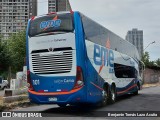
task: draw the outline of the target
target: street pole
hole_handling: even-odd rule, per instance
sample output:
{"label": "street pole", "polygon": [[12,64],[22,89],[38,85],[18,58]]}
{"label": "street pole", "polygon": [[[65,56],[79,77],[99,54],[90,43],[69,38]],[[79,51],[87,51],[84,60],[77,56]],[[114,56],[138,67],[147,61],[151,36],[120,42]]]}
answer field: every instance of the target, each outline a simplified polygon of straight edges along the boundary
{"label": "street pole", "polygon": [[155,43],[155,41],[152,42],[148,44],[148,45],[144,50],[150,46],[150,45]]}

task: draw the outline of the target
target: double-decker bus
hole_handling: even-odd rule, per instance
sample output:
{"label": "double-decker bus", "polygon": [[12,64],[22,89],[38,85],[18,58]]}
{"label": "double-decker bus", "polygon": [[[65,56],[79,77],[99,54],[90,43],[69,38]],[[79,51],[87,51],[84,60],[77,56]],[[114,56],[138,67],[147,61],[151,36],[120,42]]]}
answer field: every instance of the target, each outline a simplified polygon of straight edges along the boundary
{"label": "double-decker bus", "polygon": [[140,64],[139,54],[135,46],[131,44],[127,41],[121,38],[109,30],[87,17],[81,13],[76,11],[74,12],[60,12],[48,14],[31,18],[28,23],[27,32],[26,44],[27,58],[27,75],[28,89],[29,97],[32,102],[43,104],[57,104],[62,107],[66,106],[68,104],[74,105],[78,105],[82,103],[90,103],[94,104],[98,103],[102,103],[102,105],[106,105],[108,103],[113,103],[116,101],[116,97],[122,95],[130,93],[137,94],[141,87],[141,76],[142,68]]}

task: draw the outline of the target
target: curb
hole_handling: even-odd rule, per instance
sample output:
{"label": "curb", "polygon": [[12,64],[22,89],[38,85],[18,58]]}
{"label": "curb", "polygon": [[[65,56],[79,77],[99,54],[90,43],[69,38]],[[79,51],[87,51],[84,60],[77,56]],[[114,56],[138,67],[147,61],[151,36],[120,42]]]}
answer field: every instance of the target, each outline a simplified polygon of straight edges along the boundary
{"label": "curb", "polygon": [[24,108],[22,107],[27,107],[36,105],[38,104],[34,104],[32,103],[27,99],[28,100],[18,101],[10,103],[5,103],[4,105],[0,105],[0,112],[13,110],[14,109],[21,107]]}
{"label": "curb", "polygon": [[160,83],[156,84],[146,84],[142,85],[142,89],[153,87],[157,87],[160,86]]}
{"label": "curb", "polygon": [[11,103],[16,101],[20,101],[28,99],[28,95],[15,95],[17,96],[13,96],[3,97],[3,103]]}
{"label": "curb", "polygon": [[18,96],[14,96],[2,97],[0,99],[0,112],[5,111],[7,111],[17,107],[22,107],[35,105],[29,101],[28,96],[29,95],[16,95]]}

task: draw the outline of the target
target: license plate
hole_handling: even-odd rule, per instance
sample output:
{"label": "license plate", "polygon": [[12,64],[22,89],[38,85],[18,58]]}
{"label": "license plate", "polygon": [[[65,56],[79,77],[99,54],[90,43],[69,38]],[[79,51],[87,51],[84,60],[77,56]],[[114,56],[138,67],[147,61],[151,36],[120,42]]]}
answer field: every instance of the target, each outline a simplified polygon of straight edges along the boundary
{"label": "license plate", "polygon": [[48,99],[49,101],[53,102],[57,101],[57,98],[56,97],[52,97]]}

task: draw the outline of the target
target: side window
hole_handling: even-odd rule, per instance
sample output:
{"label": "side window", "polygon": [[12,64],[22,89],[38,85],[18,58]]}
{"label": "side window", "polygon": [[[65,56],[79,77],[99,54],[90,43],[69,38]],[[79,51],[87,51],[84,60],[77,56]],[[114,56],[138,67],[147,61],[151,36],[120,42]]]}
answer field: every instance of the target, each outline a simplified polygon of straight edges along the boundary
{"label": "side window", "polygon": [[137,78],[138,73],[136,69],[134,67],[130,66],[128,66],[120,64],[115,63],[114,66],[115,76],[118,78]]}

